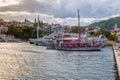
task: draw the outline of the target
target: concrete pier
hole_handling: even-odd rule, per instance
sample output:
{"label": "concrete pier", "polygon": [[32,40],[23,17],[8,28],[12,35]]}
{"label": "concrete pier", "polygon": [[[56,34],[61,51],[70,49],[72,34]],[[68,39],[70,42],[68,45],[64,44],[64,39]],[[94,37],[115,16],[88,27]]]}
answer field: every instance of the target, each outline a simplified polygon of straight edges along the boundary
{"label": "concrete pier", "polygon": [[120,80],[120,50],[117,45],[113,45],[114,55],[115,57],[116,65],[118,72],[118,77],[119,79],[117,80]]}

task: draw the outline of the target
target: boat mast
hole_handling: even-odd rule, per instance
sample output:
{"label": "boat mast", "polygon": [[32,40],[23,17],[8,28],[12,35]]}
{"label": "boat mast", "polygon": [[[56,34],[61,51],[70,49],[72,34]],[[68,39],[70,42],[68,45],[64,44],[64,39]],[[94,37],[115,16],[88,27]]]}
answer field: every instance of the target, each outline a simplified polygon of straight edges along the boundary
{"label": "boat mast", "polygon": [[78,40],[80,43],[80,19],[79,8],[78,11]]}
{"label": "boat mast", "polygon": [[44,31],[43,22],[41,22],[42,33],[42,37],[44,37]]}
{"label": "boat mast", "polygon": [[37,30],[37,39],[39,39],[39,17],[38,15],[38,19]]}

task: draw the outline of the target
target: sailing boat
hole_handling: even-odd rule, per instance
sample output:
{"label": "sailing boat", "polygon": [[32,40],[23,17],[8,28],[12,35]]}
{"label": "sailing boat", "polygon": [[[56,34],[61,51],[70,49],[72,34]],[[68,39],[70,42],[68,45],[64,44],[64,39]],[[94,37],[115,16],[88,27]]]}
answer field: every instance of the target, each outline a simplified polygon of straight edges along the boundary
{"label": "sailing boat", "polygon": [[[36,17],[35,19],[34,28],[35,26],[37,31],[37,38],[32,39],[34,38],[30,39],[30,44],[35,44],[35,43],[39,38],[38,33],[39,35],[39,30],[38,25],[36,21]],[[31,34],[33,35],[35,31]],[[38,27],[36,27],[36,26],[37,26]]]}
{"label": "sailing boat", "polygon": [[55,32],[51,34],[46,37],[47,38],[45,44],[46,48],[49,49],[55,49],[54,41],[57,37],[58,35],[59,34]]}
{"label": "sailing boat", "polygon": [[[35,39],[30,39],[30,44],[35,44],[39,46],[44,46],[45,44],[44,38],[39,38],[39,34],[40,26],[39,15],[38,18],[38,24],[36,25],[37,27],[36,26],[37,32],[37,38]],[[35,18],[35,22],[36,24],[36,20]]]}
{"label": "sailing boat", "polygon": [[[69,36],[65,37],[64,38],[64,34],[63,37],[60,39],[56,39],[55,43],[53,44],[55,44],[55,48],[59,50],[67,50],[82,51],[95,51],[93,50],[97,51],[95,50],[101,50],[102,45],[102,41],[98,38],[92,38],[94,37],[88,38],[87,37],[85,38],[80,35],[80,29],[78,28],[78,37],[74,38],[70,36],[68,37]],[[80,21],[79,8],[78,10],[78,27],[81,27],[80,26]]]}
{"label": "sailing boat", "polygon": [[[37,40],[35,42],[36,45],[41,46],[45,46],[45,42],[44,38],[39,38],[39,34],[40,26],[39,16],[38,15],[38,19],[37,32]],[[43,31],[43,28],[41,28],[41,31]]]}

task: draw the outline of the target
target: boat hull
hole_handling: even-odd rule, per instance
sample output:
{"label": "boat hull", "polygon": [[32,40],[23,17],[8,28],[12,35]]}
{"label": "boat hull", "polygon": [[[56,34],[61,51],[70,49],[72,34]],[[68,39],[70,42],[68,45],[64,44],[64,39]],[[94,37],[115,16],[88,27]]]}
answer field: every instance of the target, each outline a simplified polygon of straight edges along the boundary
{"label": "boat hull", "polygon": [[43,41],[37,41],[34,43],[38,46],[45,46],[45,42]]}
{"label": "boat hull", "polygon": [[54,47],[58,50],[62,50],[71,51],[101,51],[101,46],[97,46],[99,47],[92,47],[86,48],[88,47],[78,48],[66,48],[58,47]]}
{"label": "boat hull", "polygon": [[55,46],[53,41],[47,41],[45,44],[46,48],[49,49],[55,49]]}
{"label": "boat hull", "polygon": [[36,39],[30,39],[30,44],[36,44],[34,43],[38,40]]}
{"label": "boat hull", "polygon": [[46,48],[49,49],[55,49],[55,46],[47,45],[46,44]]}

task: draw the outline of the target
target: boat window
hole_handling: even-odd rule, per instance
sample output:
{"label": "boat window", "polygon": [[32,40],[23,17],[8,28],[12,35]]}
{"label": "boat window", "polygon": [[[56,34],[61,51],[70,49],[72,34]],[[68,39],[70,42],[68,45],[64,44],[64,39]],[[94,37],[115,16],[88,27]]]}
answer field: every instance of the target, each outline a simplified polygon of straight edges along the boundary
{"label": "boat window", "polygon": [[82,47],[85,47],[87,45],[84,43],[80,43],[81,48]]}
{"label": "boat window", "polygon": [[57,40],[57,43],[59,43],[59,40]]}
{"label": "boat window", "polygon": [[76,43],[77,46],[80,46],[80,43]]}
{"label": "boat window", "polygon": [[91,46],[91,43],[89,43],[85,44],[89,47]]}
{"label": "boat window", "polygon": [[61,48],[63,45],[64,44],[61,44]]}
{"label": "boat window", "polygon": [[81,42],[80,44],[81,48],[83,45]]}
{"label": "boat window", "polygon": [[61,46],[62,47],[68,46],[70,44],[62,43]]}

